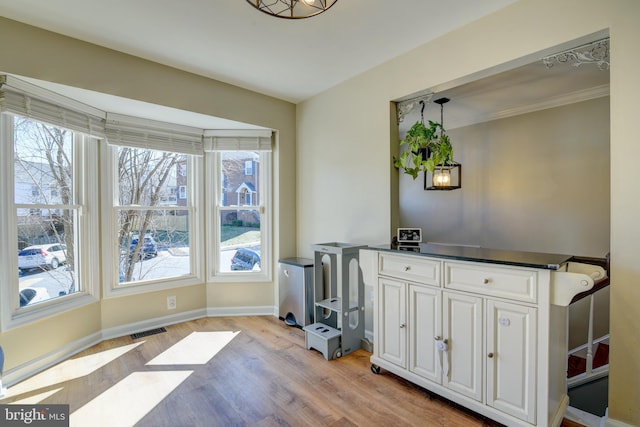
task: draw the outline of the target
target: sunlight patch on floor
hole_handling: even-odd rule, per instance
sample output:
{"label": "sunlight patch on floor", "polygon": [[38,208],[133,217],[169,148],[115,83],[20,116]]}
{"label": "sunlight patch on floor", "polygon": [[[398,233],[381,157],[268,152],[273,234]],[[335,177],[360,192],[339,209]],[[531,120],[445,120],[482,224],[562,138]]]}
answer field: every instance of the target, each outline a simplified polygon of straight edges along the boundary
{"label": "sunlight patch on floor", "polygon": [[144,343],[144,341],[103,351],[85,356],[66,360],[44,371],[9,388],[6,397],[13,395],[14,396],[68,381],[87,375],[109,363],[136,347]]}
{"label": "sunlight patch on floor", "polygon": [[137,372],[130,375],[71,414],[70,419],[70,426],[90,426],[94,427],[103,426],[132,426],[139,421],[188,377],[194,371],[154,371],[152,372]]}
{"label": "sunlight patch on floor", "polygon": [[64,389],[62,388],[58,388],[44,392],[32,395],[20,400],[12,401],[11,404],[24,405],[38,404],[49,397]]}
{"label": "sunlight patch on floor", "polygon": [[147,365],[182,365],[205,364],[211,359],[230,342],[240,332],[222,331],[216,332],[194,332],[189,335],[147,363]]}

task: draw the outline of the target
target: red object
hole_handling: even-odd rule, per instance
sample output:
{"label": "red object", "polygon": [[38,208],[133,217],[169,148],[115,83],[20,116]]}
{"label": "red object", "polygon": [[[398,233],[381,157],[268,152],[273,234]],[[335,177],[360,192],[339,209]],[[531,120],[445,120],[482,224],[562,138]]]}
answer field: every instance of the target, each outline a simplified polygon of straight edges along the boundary
{"label": "red object", "polygon": [[[570,378],[586,372],[586,359],[580,356],[570,355],[568,359],[568,373],[567,377]],[[596,350],[593,360],[593,369],[603,366],[608,364],[609,344],[599,343]]]}

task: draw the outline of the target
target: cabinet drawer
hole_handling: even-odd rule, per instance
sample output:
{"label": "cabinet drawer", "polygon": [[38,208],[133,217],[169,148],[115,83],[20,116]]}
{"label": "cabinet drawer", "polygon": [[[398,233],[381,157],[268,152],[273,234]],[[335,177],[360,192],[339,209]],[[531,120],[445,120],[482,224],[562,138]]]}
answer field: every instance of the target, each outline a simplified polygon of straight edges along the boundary
{"label": "cabinet drawer", "polygon": [[534,303],[537,302],[537,273],[533,271],[492,266],[488,267],[479,266],[475,264],[445,263],[445,271],[444,284],[446,288],[476,293],[484,295]]}
{"label": "cabinet drawer", "polygon": [[410,281],[422,283],[436,286],[440,286],[440,268],[441,262],[414,256],[402,256],[391,254],[381,253],[379,260],[379,274],[398,278]]}

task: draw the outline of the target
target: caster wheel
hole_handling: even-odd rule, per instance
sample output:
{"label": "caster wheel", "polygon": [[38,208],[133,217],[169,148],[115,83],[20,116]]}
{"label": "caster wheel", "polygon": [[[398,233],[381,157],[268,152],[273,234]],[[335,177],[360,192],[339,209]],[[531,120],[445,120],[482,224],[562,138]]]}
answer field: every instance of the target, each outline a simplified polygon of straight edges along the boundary
{"label": "caster wheel", "polygon": [[342,355],[341,350],[336,350],[334,353],[332,358],[335,359],[340,358]]}
{"label": "caster wheel", "polygon": [[373,373],[377,375],[380,374],[381,370],[382,369],[378,366],[374,364],[371,364],[371,370]]}

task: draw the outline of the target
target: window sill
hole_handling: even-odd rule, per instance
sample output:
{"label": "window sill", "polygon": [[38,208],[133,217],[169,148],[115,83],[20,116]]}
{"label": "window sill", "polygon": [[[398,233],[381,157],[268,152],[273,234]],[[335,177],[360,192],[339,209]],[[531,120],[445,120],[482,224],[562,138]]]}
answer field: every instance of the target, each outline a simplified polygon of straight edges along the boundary
{"label": "window sill", "polygon": [[176,277],[153,281],[154,282],[132,282],[128,284],[115,286],[116,287],[105,287],[103,298],[107,299],[147,293],[203,284],[203,280],[196,276],[186,276],[184,277],[176,278]]}
{"label": "window sill", "polygon": [[56,298],[52,300],[21,308],[10,316],[12,317],[3,322],[2,329],[3,332],[41,320],[62,314],[62,313],[95,303],[100,301],[95,296],[87,293],[77,293],[77,294],[65,296],[60,299]]}

